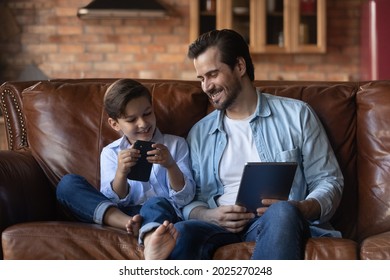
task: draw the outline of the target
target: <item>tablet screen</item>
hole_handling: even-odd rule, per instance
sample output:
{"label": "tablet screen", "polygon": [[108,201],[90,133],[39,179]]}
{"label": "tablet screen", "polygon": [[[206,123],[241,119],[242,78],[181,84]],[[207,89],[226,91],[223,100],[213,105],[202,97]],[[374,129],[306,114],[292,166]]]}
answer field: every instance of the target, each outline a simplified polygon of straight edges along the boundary
{"label": "tablet screen", "polygon": [[246,207],[249,212],[255,212],[257,208],[262,206],[261,199],[266,198],[278,199],[283,200],[287,200],[291,189],[297,167],[297,163],[293,162],[249,162],[245,164],[236,200],[236,204]]}

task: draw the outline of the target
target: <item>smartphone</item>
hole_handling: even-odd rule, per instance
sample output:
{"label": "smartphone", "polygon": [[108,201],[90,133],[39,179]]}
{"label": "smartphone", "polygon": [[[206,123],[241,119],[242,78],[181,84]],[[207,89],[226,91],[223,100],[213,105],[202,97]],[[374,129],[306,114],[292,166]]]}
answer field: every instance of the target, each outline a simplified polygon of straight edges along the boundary
{"label": "smartphone", "polygon": [[140,150],[140,155],[142,156],[138,159],[137,164],[132,167],[131,170],[128,175],[127,178],[133,180],[146,182],[149,181],[150,176],[152,167],[153,164],[147,161],[146,157],[148,157],[147,152],[154,149],[151,145],[155,142],[138,140],[134,143],[134,148]]}

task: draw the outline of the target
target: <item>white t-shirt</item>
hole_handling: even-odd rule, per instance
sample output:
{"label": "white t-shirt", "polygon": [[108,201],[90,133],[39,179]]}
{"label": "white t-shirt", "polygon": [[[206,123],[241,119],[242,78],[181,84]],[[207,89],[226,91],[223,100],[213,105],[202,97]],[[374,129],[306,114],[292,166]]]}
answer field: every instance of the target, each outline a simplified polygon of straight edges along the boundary
{"label": "white t-shirt", "polygon": [[231,205],[235,204],[237,194],[244,166],[246,162],[259,162],[260,160],[258,152],[256,148],[249,123],[253,116],[240,120],[236,120],[230,119],[225,115],[223,123],[226,132],[228,136],[228,142],[220,163],[219,170],[219,174],[224,187],[224,194],[219,197],[218,200],[219,205]]}

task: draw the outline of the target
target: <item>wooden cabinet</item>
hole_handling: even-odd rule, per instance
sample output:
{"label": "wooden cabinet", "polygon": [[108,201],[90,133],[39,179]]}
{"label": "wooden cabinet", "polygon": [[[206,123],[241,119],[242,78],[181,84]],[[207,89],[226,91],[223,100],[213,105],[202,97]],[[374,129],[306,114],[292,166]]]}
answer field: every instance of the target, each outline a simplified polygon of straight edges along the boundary
{"label": "wooden cabinet", "polygon": [[324,53],[326,50],[326,0],[191,0],[190,9],[190,37],[191,41],[195,40],[200,34],[213,29],[231,28],[239,32],[247,41],[250,47],[252,53]]}

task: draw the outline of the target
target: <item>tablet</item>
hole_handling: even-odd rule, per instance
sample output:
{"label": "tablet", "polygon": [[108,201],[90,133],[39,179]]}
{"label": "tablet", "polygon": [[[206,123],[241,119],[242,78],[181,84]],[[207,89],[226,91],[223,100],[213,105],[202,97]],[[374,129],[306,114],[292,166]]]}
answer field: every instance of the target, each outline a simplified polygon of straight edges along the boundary
{"label": "tablet", "polygon": [[291,189],[297,167],[297,162],[249,162],[245,164],[236,200],[236,204],[246,207],[249,212],[256,212],[256,209],[262,206],[261,201],[264,198],[270,198],[274,199],[287,200]]}

